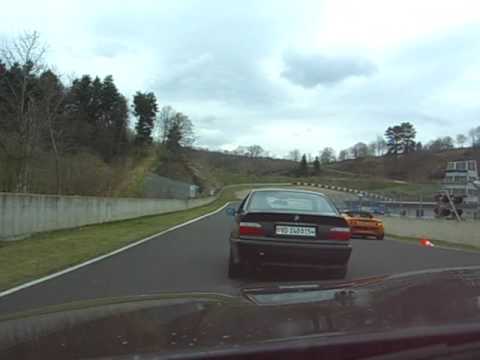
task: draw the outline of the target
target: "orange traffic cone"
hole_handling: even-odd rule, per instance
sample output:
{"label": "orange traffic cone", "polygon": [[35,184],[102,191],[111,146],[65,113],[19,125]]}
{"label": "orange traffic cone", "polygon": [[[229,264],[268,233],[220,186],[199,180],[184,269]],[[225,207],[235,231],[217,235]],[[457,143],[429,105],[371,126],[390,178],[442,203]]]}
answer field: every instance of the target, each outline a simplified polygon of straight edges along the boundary
{"label": "orange traffic cone", "polygon": [[424,236],[423,237],[422,236],[420,240],[420,244],[421,246],[430,247],[434,247],[434,244]]}

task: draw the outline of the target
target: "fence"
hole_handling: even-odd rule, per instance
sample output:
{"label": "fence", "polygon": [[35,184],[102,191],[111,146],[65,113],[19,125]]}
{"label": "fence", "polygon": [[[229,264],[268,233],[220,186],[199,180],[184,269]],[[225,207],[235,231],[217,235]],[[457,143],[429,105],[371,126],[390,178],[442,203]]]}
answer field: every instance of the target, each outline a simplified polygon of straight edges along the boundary
{"label": "fence", "polygon": [[199,187],[193,184],[190,184],[153,174],[149,174],[145,177],[144,184],[144,196],[147,198],[178,199],[187,199],[196,197],[198,194]]}
{"label": "fence", "polygon": [[0,193],[0,240],[5,240],[25,237],[33,233],[61,229],[72,228],[92,224],[102,223],[144,216],[183,210],[208,204],[216,199],[216,197],[180,200],[176,199],[150,199],[128,198],[110,198],[75,196],[63,196],[28,194]]}

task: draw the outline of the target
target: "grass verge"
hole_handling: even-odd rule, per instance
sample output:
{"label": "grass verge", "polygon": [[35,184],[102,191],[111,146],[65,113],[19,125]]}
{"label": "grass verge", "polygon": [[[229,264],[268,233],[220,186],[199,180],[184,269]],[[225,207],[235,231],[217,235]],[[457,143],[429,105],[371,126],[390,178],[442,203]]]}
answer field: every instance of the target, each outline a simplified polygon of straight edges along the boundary
{"label": "grass verge", "polygon": [[265,182],[296,182],[319,183],[356,189],[364,191],[369,191],[391,197],[400,200],[415,200],[432,201],[434,193],[438,192],[440,184],[436,183],[399,183],[393,180],[345,172],[329,168],[324,168],[321,174],[317,176],[298,177],[290,176],[259,176],[231,173],[216,172],[213,176],[225,185],[232,184]]}
{"label": "grass verge", "polygon": [[[435,239],[429,239],[434,245],[440,247],[444,248],[460,250],[475,251],[480,251],[480,248],[472,245],[465,244],[453,243],[448,241]],[[386,233],[386,236],[391,239],[413,243],[419,245],[420,239],[411,237],[400,236]]]}
{"label": "grass verge", "polygon": [[105,254],[128,244],[170,228],[174,226],[213,211],[224,205],[226,202],[236,200],[235,192],[252,186],[239,186],[226,189],[217,200],[208,205],[183,211],[103,224],[86,226],[84,227],[36,234],[28,239],[9,242],[0,242],[0,290],[4,290],[26,282],[52,273],[80,263],[100,255]]}

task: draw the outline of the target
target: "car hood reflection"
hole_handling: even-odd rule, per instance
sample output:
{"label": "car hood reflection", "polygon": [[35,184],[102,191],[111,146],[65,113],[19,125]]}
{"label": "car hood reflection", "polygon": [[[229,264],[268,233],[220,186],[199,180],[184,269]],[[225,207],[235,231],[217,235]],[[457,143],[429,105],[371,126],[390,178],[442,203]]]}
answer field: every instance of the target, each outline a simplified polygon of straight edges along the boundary
{"label": "car hood reflection", "polygon": [[172,294],[92,301],[17,314],[0,319],[0,358],[44,359],[84,358],[149,353],[166,354],[228,348],[309,336],[343,336],[347,334],[364,334],[427,326],[473,324],[480,322],[480,267],[417,272],[392,276],[384,276],[333,284],[305,284],[297,283],[268,286],[261,285],[242,289],[241,296],[235,297],[219,294]]}

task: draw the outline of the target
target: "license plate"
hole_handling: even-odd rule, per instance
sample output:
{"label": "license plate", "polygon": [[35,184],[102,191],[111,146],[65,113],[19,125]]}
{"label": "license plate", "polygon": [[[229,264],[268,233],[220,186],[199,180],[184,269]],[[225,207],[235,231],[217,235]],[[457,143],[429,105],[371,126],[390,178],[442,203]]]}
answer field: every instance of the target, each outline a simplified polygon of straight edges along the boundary
{"label": "license plate", "polygon": [[361,226],[368,227],[374,227],[374,224],[373,224],[369,222],[359,222],[360,227]]}
{"label": "license plate", "polygon": [[309,227],[291,226],[277,225],[275,231],[277,235],[299,236],[303,236],[314,237],[316,236],[316,228],[314,227]]}

